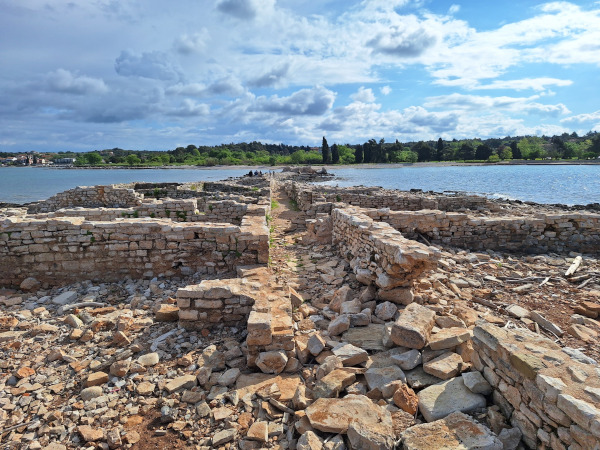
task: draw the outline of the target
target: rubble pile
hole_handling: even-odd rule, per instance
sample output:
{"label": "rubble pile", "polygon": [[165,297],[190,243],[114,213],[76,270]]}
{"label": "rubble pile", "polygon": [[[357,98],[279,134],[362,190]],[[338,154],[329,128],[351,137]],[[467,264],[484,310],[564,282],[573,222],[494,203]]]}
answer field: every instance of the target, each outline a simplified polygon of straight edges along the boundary
{"label": "rubble pile", "polygon": [[[530,448],[583,449],[600,447],[600,372],[599,365],[600,263],[594,254],[556,253],[525,255],[498,249],[474,251],[409,239],[395,227],[371,217],[368,210],[340,204],[330,213],[309,218],[305,232],[295,226],[307,217],[286,194],[286,185],[270,179],[276,203],[269,226],[269,264],[236,264],[229,270],[200,271],[111,282],[82,281],[57,288],[33,276],[23,279],[19,287],[0,291],[0,445],[17,449],[115,448],[282,449],[320,450],[405,448],[518,449]],[[244,220],[259,220],[260,216],[244,216]],[[462,203],[456,197],[446,205]]]}

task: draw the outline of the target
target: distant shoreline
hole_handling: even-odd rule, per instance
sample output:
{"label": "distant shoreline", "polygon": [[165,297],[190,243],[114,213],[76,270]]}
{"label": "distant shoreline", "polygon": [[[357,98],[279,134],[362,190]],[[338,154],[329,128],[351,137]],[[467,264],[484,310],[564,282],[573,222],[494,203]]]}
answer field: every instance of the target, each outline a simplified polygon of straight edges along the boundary
{"label": "distant shoreline", "polygon": [[204,166],[191,165],[163,166],[53,166],[6,166],[4,167],[27,168],[41,168],[71,170],[81,169],[86,170],[96,169],[105,170],[123,170],[127,169],[140,170],[151,170],[155,169],[166,170],[196,169],[201,170],[220,170],[224,169],[255,170],[267,171],[272,170],[280,170],[286,167],[305,167],[309,166],[318,167],[324,167],[328,170],[333,170],[340,168],[372,169],[391,168],[414,167],[439,167],[462,166],[504,166],[527,165],[600,165],[600,159],[595,160],[549,161],[534,160],[536,161],[516,160],[493,163],[482,162],[468,163],[457,161],[402,163],[372,163],[350,164],[338,164],[286,165],[278,165],[274,166],[262,165],[255,166],[245,165],[226,165]]}

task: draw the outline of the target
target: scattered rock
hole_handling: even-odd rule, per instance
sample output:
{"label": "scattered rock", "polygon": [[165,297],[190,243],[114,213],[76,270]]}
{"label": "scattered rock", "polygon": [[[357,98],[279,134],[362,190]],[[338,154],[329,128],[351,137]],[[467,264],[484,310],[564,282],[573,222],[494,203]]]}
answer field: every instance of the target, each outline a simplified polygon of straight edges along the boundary
{"label": "scattered rock", "polygon": [[484,395],[472,393],[465,385],[462,377],[457,377],[438,384],[430,386],[424,389],[417,394],[419,401],[419,410],[427,421],[430,422],[441,419],[454,412],[469,412],[486,406],[486,401]]}
{"label": "scattered rock", "polygon": [[426,345],[435,322],[435,313],[429,309],[415,303],[410,303],[402,312],[394,324],[391,331],[391,339],[396,345],[415,349],[421,349]]}

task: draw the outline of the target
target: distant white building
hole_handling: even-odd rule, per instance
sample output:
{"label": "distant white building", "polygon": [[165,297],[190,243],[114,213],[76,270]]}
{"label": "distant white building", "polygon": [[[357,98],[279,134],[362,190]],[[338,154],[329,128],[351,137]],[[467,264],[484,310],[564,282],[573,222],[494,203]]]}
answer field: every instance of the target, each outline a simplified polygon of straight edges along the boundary
{"label": "distant white building", "polygon": [[54,162],[55,165],[67,165],[74,164],[76,160],[76,158],[58,158],[60,159],[55,159]]}

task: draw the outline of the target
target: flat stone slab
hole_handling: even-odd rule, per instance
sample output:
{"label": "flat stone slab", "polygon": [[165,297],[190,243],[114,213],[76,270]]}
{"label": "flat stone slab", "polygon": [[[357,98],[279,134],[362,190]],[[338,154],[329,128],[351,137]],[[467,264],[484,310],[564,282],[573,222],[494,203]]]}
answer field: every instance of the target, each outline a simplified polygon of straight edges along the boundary
{"label": "flat stone slab", "polygon": [[385,326],[381,324],[369,324],[368,326],[364,327],[349,328],[342,336],[343,340],[357,347],[367,350],[383,351],[385,348],[383,344],[383,339]]}
{"label": "flat stone slab", "polygon": [[472,331],[468,329],[460,327],[452,327],[450,328],[446,328],[430,336],[429,341],[429,346],[432,350],[449,349],[458,345],[471,339],[472,335]]}
{"label": "flat stone slab", "polygon": [[432,422],[443,418],[454,412],[469,412],[486,406],[486,401],[484,395],[472,393],[465,385],[462,377],[458,377],[447,381],[427,387],[418,393],[420,411],[428,422]]}
{"label": "flat stone slab", "polygon": [[391,365],[393,366],[382,368],[369,368],[364,374],[366,380],[369,388],[370,389],[382,388],[389,383],[399,380],[403,382],[406,382],[406,376],[400,367]]}
{"label": "flat stone slab", "polygon": [[240,398],[241,398],[248,393],[255,393],[262,388],[275,384],[279,387],[281,394],[279,401],[286,402],[292,400],[297,388],[301,381],[300,377],[297,375],[287,374],[277,375],[258,373],[253,373],[249,374],[241,374],[236,381],[236,388]]}
{"label": "flat stone slab", "polygon": [[402,435],[403,448],[407,450],[420,450],[429,448],[433,449],[488,450],[503,450],[503,444],[493,432],[483,425],[476,422],[464,413],[455,412],[442,419],[430,423],[417,425],[407,429]]}
{"label": "flat stone slab", "polygon": [[439,383],[443,380],[432,375],[428,374],[424,371],[422,366],[417,366],[415,369],[405,372],[407,383],[411,388],[416,389],[421,389]]}
{"label": "flat stone slab", "polygon": [[423,368],[425,372],[441,379],[446,380],[453,377],[459,373],[463,363],[462,357],[456,353],[448,352],[438,357],[423,364]]}
{"label": "flat stone slab", "polygon": [[364,362],[368,360],[368,355],[366,351],[351,344],[341,343],[343,344],[338,345],[332,349],[333,354],[342,360],[344,366],[352,366],[357,365]]}
{"label": "flat stone slab", "polygon": [[320,431],[335,433],[347,433],[349,426],[354,422],[359,422],[367,428],[378,428],[382,426],[387,427],[392,430],[392,420],[389,411],[373,403],[368,397],[361,395],[349,395],[343,398],[337,399],[322,398],[318,399],[305,409],[306,413],[312,427]]}
{"label": "flat stone slab", "polygon": [[429,309],[416,303],[412,303],[403,310],[398,319],[392,326],[391,335],[391,339],[396,345],[416,349],[421,349],[426,346],[432,329],[435,324],[435,313]]}

